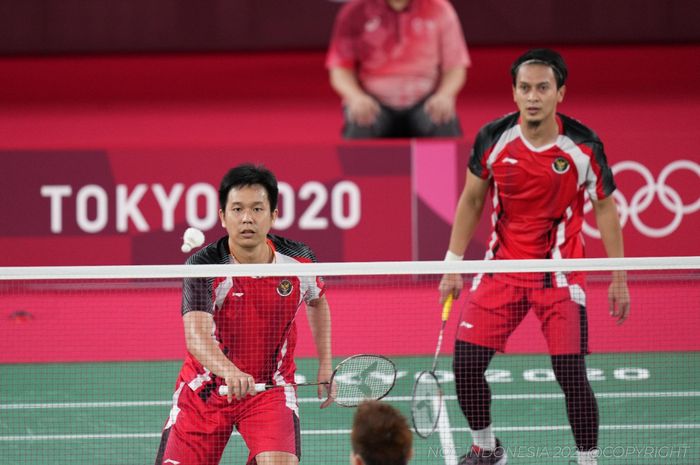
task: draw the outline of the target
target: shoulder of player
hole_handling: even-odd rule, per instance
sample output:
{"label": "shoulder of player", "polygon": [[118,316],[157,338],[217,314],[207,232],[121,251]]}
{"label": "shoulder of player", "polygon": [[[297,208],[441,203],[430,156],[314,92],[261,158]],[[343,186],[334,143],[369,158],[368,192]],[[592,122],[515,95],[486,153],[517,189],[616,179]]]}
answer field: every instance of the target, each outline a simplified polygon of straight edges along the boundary
{"label": "shoulder of player", "polygon": [[575,144],[596,145],[602,145],[602,142],[596,133],[590,128],[578,120],[569,116],[559,113],[558,113],[563,129],[563,135],[571,139]]}
{"label": "shoulder of player", "polygon": [[292,258],[295,260],[303,262],[317,262],[316,257],[311,248],[304,243],[273,234],[268,234],[268,238],[272,243],[276,251],[281,254]]}
{"label": "shoulder of player", "polygon": [[187,265],[203,265],[227,263],[229,254],[228,249],[228,236],[224,236],[216,241],[208,244],[191,255],[186,262]]}
{"label": "shoulder of player", "polygon": [[485,152],[490,147],[492,147],[505,132],[517,124],[519,115],[517,112],[513,112],[493,120],[481,127],[477,135],[474,143],[475,149],[481,152]]}

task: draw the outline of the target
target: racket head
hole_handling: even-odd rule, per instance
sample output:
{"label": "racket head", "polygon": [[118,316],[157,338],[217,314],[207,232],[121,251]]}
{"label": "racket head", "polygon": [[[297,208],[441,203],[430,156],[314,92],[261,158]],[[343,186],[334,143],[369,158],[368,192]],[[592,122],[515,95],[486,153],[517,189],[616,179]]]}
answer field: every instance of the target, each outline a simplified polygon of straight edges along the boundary
{"label": "racket head", "polygon": [[394,362],[386,357],[380,355],[364,354],[358,354],[347,358],[338,364],[330,380],[330,392],[336,404],[345,407],[355,407],[365,400],[378,400],[384,398],[395,386],[397,372]]}
{"label": "racket head", "polygon": [[418,375],[414,384],[411,403],[411,412],[412,420],[415,432],[422,438],[428,438],[437,428],[441,412],[443,392],[437,378],[433,372],[429,371],[422,371]]}

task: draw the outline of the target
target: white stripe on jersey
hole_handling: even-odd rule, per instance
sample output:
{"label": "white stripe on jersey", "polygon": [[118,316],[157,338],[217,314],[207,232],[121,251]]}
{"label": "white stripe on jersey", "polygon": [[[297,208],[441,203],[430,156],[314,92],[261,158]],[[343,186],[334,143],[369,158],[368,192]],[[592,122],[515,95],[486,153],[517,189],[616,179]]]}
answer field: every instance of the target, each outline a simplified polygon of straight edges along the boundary
{"label": "white stripe on jersey", "polygon": [[572,301],[584,307],[586,306],[586,295],[584,290],[577,283],[573,285],[569,286],[569,291]]}
{"label": "white stripe on jersey", "polygon": [[573,140],[566,136],[560,135],[557,140],[557,144],[561,150],[565,152],[571,156],[576,167],[578,175],[577,186],[585,186],[588,193],[592,200],[597,200],[596,183],[597,185],[597,177],[593,169],[591,169],[591,163],[590,156],[584,153],[580,148]]}
{"label": "white stripe on jersey", "polygon": [[202,385],[206,383],[211,381],[210,371],[204,367],[204,373],[200,373],[193,379],[187,385],[194,391],[198,390]]}
{"label": "white stripe on jersey", "polygon": [[180,394],[186,383],[182,382],[181,381],[180,385],[173,395],[173,401],[171,409],[168,420],[164,428],[164,429],[168,429],[174,424],[175,424],[180,411],[178,404]]}
{"label": "white stripe on jersey", "polygon": [[[487,248],[484,259],[487,260],[492,260],[494,256],[493,249],[497,240],[496,225],[498,218],[497,208],[499,203],[498,200],[498,187],[496,183],[493,183],[493,194],[492,201],[493,211],[491,216],[492,232],[488,247]],[[484,274],[479,272],[473,279],[471,288],[471,292],[475,291],[480,284]]]}
{"label": "white stripe on jersey", "polygon": [[516,125],[504,132],[499,138],[496,144],[493,148],[486,162],[487,169],[489,170],[489,177],[491,177],[492,170],[492,166],[496,158],[505,147],[512,141],[517,138],[521,136],[520,126],[516,124]]}
{"label": "white stripe on jersey", "polygon": [[[565,238],[566,227],[574,214],[570,206],[565,210],[566,218],[557,225],[556,240],[552,253],[552,259],[562,259],[561,246],[564,244],[566,237]],[[565,273],[561,272],[555,272],[556,287],[564,287],[568,286],[568,282]]]}
{"label": "white stripe on jersey", "polygon": [[215,290],[214,312],[215,311],[222,308],[225,300],[229,292],[233,287],[233,279],[229,276],[219,283]]}
{"label": "white stripe on jersey", "polygon": [[[285,399],[285,403],[286,407],[292,410],[298,417],[299,415],[295,387],[289,386],[284,387]],[[273,374],[273,378],[276,384],[286,384],[286,381],[279,370],[283,363],[287,354],[287,339],[285,339],[280,351],[280,356],[275,373]]]}

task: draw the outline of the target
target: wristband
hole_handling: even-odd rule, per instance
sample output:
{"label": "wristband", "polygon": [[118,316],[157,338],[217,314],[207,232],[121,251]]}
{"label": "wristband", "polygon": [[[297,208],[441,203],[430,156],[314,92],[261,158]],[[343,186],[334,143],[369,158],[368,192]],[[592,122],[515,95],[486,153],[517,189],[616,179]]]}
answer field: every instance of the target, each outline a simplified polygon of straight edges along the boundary
{"label": "wristband", "polygon": [[447,261],[460,261],[463,259],[463,255],[458,255],[452,252],[448,249],[445,256],[444,260]]}

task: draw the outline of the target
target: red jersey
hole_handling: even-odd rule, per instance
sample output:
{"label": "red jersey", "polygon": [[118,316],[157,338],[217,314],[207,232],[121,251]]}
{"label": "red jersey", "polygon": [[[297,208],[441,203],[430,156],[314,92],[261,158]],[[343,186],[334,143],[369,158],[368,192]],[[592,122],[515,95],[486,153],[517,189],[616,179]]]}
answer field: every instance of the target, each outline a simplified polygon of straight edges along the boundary
{"label": "red jersey", "polygon": [[[254,377],[256,383],[279,384],[294,382],[295,363],[293,357],[297,335],[295,318],[302,303],[318,299],[324,292],[324,283],[320,277],[283,276],[279,277],[242,277],[186,278],[183,285],[182,314],[192,311],[205,311],[213,315],[214,325],[212,332],[222,351],[238,368]],[[316,262],[315,257],[310,249],[302,243],[292,241],[269,234],[268,243],[274,250],[275,263],[289,263]],[[190,388],[196,391],[203,387],[212,389],[223,383],[202,366],[192,355],[188,354],[181,372],[181,378],[187,382]],[[193,254],[187,264],[223,264],[234,263],[226,236]]]}
{"label": "red jersey", "polygon": [[[593,131],[578,121],[561,114],[556,115],[560,135],[552,145],[534,148],[522,135],[519,123],[519,113],[515,112],[490,123],[480,130],[473,147],[469,164],[470,171],[480,178],[490,180],[493,199],[492,232],[486,259],[515,259],[584,258],[584,241],[582,235],[584,196],[585,192],[594,200],[607,198],[615,189],[612,172],[608,165],[602,143]],[[568,285],[567,277],[558,272],[553,276],[540,276],[532,283],[533,276],[512,275],[501,277],[528,287],[552,286],[559,287]]]}
{"label": "red jersey", "polygon": [[340,11],[336,20],[326,62],[327,68],[342,67],[357,71],[358,79],[365,90],[386,105],[396,108],[406,108],[412,106],[434,91],[443,72],[470,65],[470,58],[457,14],[448,0],[413,0],[403,11],[394,11],[385,0],[355,0],[347,3]]}

